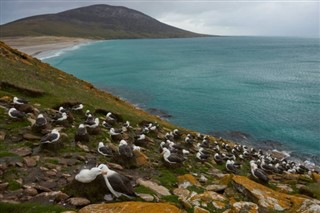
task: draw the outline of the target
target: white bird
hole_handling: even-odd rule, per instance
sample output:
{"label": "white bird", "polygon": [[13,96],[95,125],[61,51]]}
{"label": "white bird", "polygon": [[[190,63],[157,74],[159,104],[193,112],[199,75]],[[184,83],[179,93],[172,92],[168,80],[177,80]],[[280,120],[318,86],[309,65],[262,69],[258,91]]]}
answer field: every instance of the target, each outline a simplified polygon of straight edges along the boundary
{"label": "white bird", "polygon": [[72,110],[76,111],[81,110],[82,110],[84,106],[82,105],[84,104],[79,104],[74,106],[73,105]]}
{"label": "white bird", "polygon": [[133,186],[132,186],[130,181],[127,177],[116,172],[108,168],[108,166],[104,164],[101,164],[97,167],[107,172],[103,176],[104,178],[107,186],[109,190],[115,197],[119,197],[122,195],[123,195],[131,199],[134,197],[138,196],[137,195],[134,191]]}
{"label": "white bird", "polygon": [[107,174],[107,171],[97,167],[94,167],[89,170],[90,169],[82,169],[75,177],[76,180],[82,183],[89,183],[95,180],[98,175],[103,174]]}
{"label": "white bird", "polygon": [[8,115],[12,118],[23,118],[25,115],[25,113],[20,111],[15,108],[11,108],[8,112]]}
{"label": "white bird", "polygon": [[23,99],[20,99],[16,97],[13,98],[13,103],[16,104],[20,105],[28,103],[28,101]]}
{"label": "white bird", "polygon": [[40,142],[43,143],[52,143],[58,141],[60,137],[60,134],[58,130],[56,129],[54,129],[50,132],[52,133],[49,133],[46,135],[42,137]]}

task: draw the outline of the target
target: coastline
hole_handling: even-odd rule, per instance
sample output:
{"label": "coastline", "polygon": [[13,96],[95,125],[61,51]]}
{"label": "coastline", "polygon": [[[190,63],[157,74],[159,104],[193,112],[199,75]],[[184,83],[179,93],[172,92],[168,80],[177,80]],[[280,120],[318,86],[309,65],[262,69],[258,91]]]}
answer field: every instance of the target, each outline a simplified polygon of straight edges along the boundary
{"label": "coastline", "polygon": [[0,39],[7,44],[19,50],[40,60],[51,57],[57,56],[63,52],[63,50],[71,50],[80,46],[96,41],[96,40],[87,39],[81,38],[66,37],[46,36],[41,36],[37,37],[3,37]]}

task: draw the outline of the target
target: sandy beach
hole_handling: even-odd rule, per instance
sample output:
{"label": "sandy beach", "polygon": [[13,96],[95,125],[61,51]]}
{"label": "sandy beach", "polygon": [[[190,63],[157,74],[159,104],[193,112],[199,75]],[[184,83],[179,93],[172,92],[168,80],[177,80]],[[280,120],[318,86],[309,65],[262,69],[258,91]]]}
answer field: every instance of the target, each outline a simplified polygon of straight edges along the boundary
{"label": "sandy beach", "polygon": [[12,47],[17,49],[32,56],[40,59],[49,55],[51,55],[58,51],[62,49],[74,47],[74,46],[87,43],[92,41],[94,40],[79,38],[66,37],[44,36],[41,36],[37,37],[4,37],[0,39]]}

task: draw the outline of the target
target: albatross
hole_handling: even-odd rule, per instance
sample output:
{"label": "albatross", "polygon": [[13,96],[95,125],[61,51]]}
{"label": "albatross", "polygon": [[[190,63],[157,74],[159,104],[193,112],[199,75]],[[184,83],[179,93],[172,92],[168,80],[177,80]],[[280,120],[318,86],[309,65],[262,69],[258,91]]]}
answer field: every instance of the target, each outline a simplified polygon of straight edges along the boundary
{"label": "albatross", "polygon": [[107,171],[97,167],[94,167],[89,170],[90,169],[82,169],[75,177],[75,178],[78,182],[85,183],[89,183],[96,179],[97,176],[101,174],[106,174],[107,172]]}
{"label": "albatross", "polygon": [[11,118],[20,119],[24,117],[25,115],[25,113],[20,111],[15,108],[11,108],[8,112],[8,114]]}
{"label": "albatross", "polygon": [[43,115],[44,114],[39,114],[37,117],[36,122],[35,120],[35,125],[39,127],[45,126],[47,124],[47,120],[46,119]]}
{"label": "albatross", "polygon": [[125,140],[121,140],[119,144],[119,152],[121,156],[124,156],[128,158],[132,158],[133,156],[133,148],[130,146],[128,144]]}
{"label": "albatross", "polygon": [[13,103],[19,105],[27,104],[28,102],[29,101],[22,99],[17,98],[19,97],[14,97],[13,99]]}
{"label": "albatross", "polygon": [[77,131],[75,135],[75,141],[88,142],[89,142],[89,136],[87,131],[84,125],[85,124],[80,124]]}
{"label": "albatross", "polygon": [[131,199],[135,197],[137,197],[137,195],[134,191],[133,187],[131,184],[130,179],[125,176],[118,173],[108,168],[108,166],[104,164],[100,164],[98,167],[100,169],[107,172],[105,173],[107,174],[103,174],[106,184],[110,192],[117,198],[123,195]]}
{"label": "albatross", "polygon": [[164,147],[163,150],[162,155],[163,153],[163,159],[170,164],[182,163],[185,159],[184,157],[176,153],[171,153],[170,150]]}
{"label": "albatross", "polygon": [[51,132],[41,138],[40,142],[43,143],[52,143],[58,141],[60,137],[60,134],[58,130],[57,129],[53,129]]}
{"label": "albatross", "polygon": [[251,172],[252,176],[257,179],[263,182],[268,183],[269,181],[269,179],[267,175],[262,169],[258,168],[257,164],[252,160],[251,162],[250,160]]}
{"label": "albatross", "polygon": [[112,149],[109,149],[111,148],[105,146],[103,142],[99,142],[98,147],[98,149],[97,149],[100,154],[104,156],[109,157],[113,155]]}

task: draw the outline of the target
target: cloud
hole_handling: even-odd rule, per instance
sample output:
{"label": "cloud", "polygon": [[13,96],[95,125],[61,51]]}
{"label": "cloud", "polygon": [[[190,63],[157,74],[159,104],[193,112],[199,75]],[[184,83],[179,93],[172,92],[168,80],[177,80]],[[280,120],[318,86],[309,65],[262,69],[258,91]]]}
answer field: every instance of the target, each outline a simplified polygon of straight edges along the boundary
{"label": "cloud", "polygon": [[305,2],[301,1],[297,2],[291,1],[231,1],[167,1],[138,1],[134,0],[118,1],[55,1],[48,0],[42,1],[22,1],[14,1],[1,0],[1,23],[6,23],[21,18],[34,15],[59,12],[70,9],[95,4],[105,4],[125,6],[140,11],[165,23],[191,31],[208,34],[227,35],[248,35],[271,36],[290,36],[319,37],[319,19],[320,7],[319,2]]}

